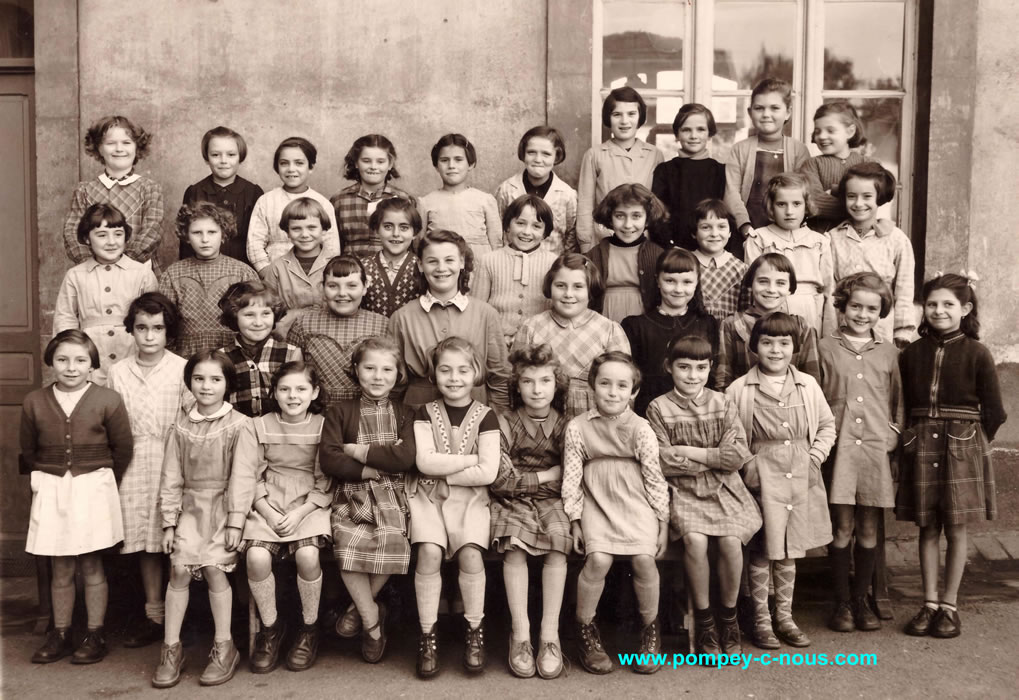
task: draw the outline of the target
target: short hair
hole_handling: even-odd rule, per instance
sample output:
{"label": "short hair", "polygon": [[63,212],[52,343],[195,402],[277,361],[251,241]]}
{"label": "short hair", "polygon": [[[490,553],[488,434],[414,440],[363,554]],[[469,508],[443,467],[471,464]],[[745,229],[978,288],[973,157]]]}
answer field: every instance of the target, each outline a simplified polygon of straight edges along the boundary
{"label": "short hair", "polygon": [[502,220],[503,232],[508,231],[510,223],[522,214],[523,210],[527,207],[533,208],[536,216],[544,225],[545,229],[543,238],[547,238],[555,228],[554,215],[549,205],[539,196],[532,194],[524,194],[512,201],[507,207],[503,214]]}
{"label": "short hair", "polygon": [[141,294],[131,302],[124,319],[124,324],[128,333],[133,333],[137,314],[142,313],[152,316],[162,314],[168,342],[179,337],[180,325],[180,315],[176,305],[170,299],[160,292],[152,291]]}
{"label": "short hair", "polygon": [[361,181],[357,163],[363,149],[371,147],[381,149],[387,152],[390,160],[391,166],[386,176],[386,181],[400,177],[396,167],[397,156],[395,146],[388,138],[380,134],[368,134],[355,140],[344,157],[344,166],[343,177],[348,180]]}
{"label": "short hair", "polygon": [[236,236],[236,218],[230,210],[208,202],[198,202],[193,204],[185,204],[179,210],[176,218],[175,227],[178,238],[183,241],[187,241],[189,230],[193,222],[202,219],[210,219],[220,228],[224,241]]}
{"label": "short hair", "polygon": [[[693,296],[688,304],[687,312],[699,316],[706,316],[708,313],[703,301],[701,286],[700,269],[698,261],[694,254],[684,248],[669,248],[661,253],[656,260],[655,278],[662,274],[693,273],[697,276],[697,284]],[[656,309],[662,302],[661,291],[656,283],[654,294],[649,299],[645,299],[645,307],[649,310]]]}
{"label": "short hair", "polygon": [[431,150],[431,159],[434,167],[437,167],[439,155],[443,148],[454,146],[462,148],[465,152],[468,163],[472,166],[476,165],[477,161],[477,157],[475,148],[471,142],[464,135],[457,133],[449,133],[442,136],[434,145]]}
{"label": "short hair", "polygon": [[309,170],[315,167],[317,160],[317,149],[310,141],[302,137],[288,137],[281,142],[277,147],[274,153],[273,160],[273,168],[275,172],[279,173],[279,167],[278,163],[282,152],[285,148],[296,148],[302,151],[308,162]]}
{"label": "short hair", "polygon": [[890,312],[894,303],[893,294],[887,283],[876,273],[868,271],[851,274],[839,281],[832,296],[834,307],[845,314],[847,305],[854,291],[860,290],[877,294],[881,299],[879,316],[884,319]]}
{"label": "short hair", "polygon": [[315,199],[308,197],[300,197],[289,202],[283,209],[279,223],[279,228],[284,231],[288,231],[291,220],[318,218],[323,232],[331,229],[331,221],[324,207]]}
{"label": "short hair", "polygon": [[97,203],[88,207],[78,222],[77,231],[77,240],[84,245],[89,245],[89,235],[91,231],[101,226],[104,220],[110,228],[122,228],[125,234],[124,238],[125,242],[131,238],[132,228],[123,213],[115,205],[108,203]]}
{"label": "short hair", "polygon": [[407,384],[409,376],[400,346],[392,336],[386,335],[379,335],[366,337],[355,344],[351,352],[349,367],[347,369],[347,374],[356,385],[357,377],[356,370],[357,366],[368,352],[387,352],[393,354],[397,370],[396,386]]}
{"label": "short hair", "polygon": [[[471,247],[461,235],[453,231],[442,229],[427,232],[418,239],[415,248],[415,253],[421,262],[423,260],[425,251],[430,245],[442,243],[454,243],[464,261],[464,265],[458,280],[458,290],[465,295],[469,292],[469,286],[470,278],[474,268],[475,257]],[[427,280],[423,281],[427,288]]]}
{"label": "short hair", "polygon": [[333,257],[328,261],[323,271],[323,281],[327,276],[338,277],[343,277],[353,274],[357,274],[360,278],[363,284],[367,284],[367,273],[361,260],[356,256],[349,254],[342,254]]}
{"label": "short hair", "polygon": [[635,103],[638,105],[639,117],[638,127],[643,126],[647,118],[647,106],[642,96],[634,88],[627,86],[623,86],[612,90],[605,99],[602,108],[602,122],[604,127],[611,128],[610,118],[618,103],[622,102]]}
{"label": "short hair", "polygon": [[52,367],[54,354],[60,345],[64,343],[76,344],[85,348],[90,358],[92,369],[99,369],[101,365],[98,348],[89,336],[83,331],[79,329],[67,329],[55,335],[48,343],[44,351],[43,359],[46,365]]}
{"label": "short hair", "polygon": [[661,200],[642,184],[632,183],[626,183],[618,186],[611,190],[601,201],[595,209],[593,217],[596,222],[611,229],[613,213],[620,206],[634,205],[643,207],[647,215],[646,226],[649,231],[669,219],[668,209]]}
{"label": "short hair", "polygon": [[[978,317],[977,295],[970,279],[961,275],[949,273],[940,275],[925,282],[922,289],[922,297],[925,303],[932,292],[939,289],[949,290],[958,299],[961,304],[973,304],[970,313],[963,317],[960,324],[960,331],[975,340],[979,340],[980,324]],[[933,332],[924,312],[917,332],[921,336],[927,336]]]}
{"label": "short hair", "polygon": [[517,154],[520,161],[524,161],[526,153],[526,149],[529,142],[532,138],[543,138],[549,140],[553,145],[555,152],[554,165],[557,165],[565,161],[566,153],[565,142],[558,130],[548,125],[539,125],[529,129],[524,133],[519,142]]}
{"label": "short hair", "polygon": [[293,374],[304,374],[313,388],[320,389],[317,397],[311,400],[308,411],[314,414],[320,414],[324,412],[325,408],[327,392],[319,373],[314,364],[300,360],[284,362],[273,374],[270,383],[269,396],[275,400],[275,395],[279,382],[286,376]]}
{"label": "short hair", "polygon": [[694,361],[709,361],[712,365],[715,364],[715,353],[711,342],[699,335],[686,335],[675,337],[669,342],[663,364],[663,369],[666,374],[670,374],[672,365],[679,359],[686,359]]}
{"label": "short hair", "polygon": [[628,365],[632,371],[633,379],[632,393],[635,394],[639,391],[642,380],[642,373],[630,354],[619,351],[610,351],[598,355],[591,363],[587,379],[589,387],[593,390],[596,385],[598,372],[603,365],[610,362],[619,362]]}
{"label": "short hair", "polygon": [[239,332],[237,316],[242,309],[250,305],[256,300],[261,300],[263,304],[272,310],[274,318],[274,326],[286,314],[287,308],[275,289],[261,280],[248,280],[232,283],[218,301],[218,305],[221,311],[219,322],[234,332]]}
{"label": "short hair", "polygon": [[579,270],[584,272],[588,288],[589,307],[597,308],[604,293],[604,284],[597,266],[587,257],[579,253],[564,253],[554,260],[543,281],[542,291],[545,298],[551,299],[551,287],[556,276],[562,269],[573,270]]}
{"label": "short hair", "polygon": [[524,405],[519,389],[519,381],[525,369],[548,366],[552,368],[555,384],[554,396],[551,403],[554,408],[561,413],[565,411],[565,402],[570,380],[557,355],[550,345],[546,343],[542,343],[513,350],[508,358],[511,368],[509,387],[509,405],[511,409],[516,409]]}
{"label": "short hair", "polygon": [[221,349],[204,348],[195,353],[187,360],[184,370],[184,378],[186,386],[190,390],[194,370],[198,364],[208,361],[215,362],[220,366],[225,379],[226,387],[225,396],[229,396],[236,389],[236,371],[233,363],[225,352]]}
{"label": "short hair", "polygon": [[700,221],[705,220],[713,216],[718,219],[727,221],[729,229],[731,235],[738,231],[735,220],[725,203],[720,199],[703,199],[692,209],[690,222],[695,230]]}
{"label": "short hair", "polygon": [[[867,142],[864,132],[864,126],[856,110],[849,102],[842,99],[820,105],[815,112],[813,118],[814,122],[826,116],[836,116],[847,127],[854,127],[855,132],[848,140],[848,146],[853,149]],[[815,135],[812,131],[811,143],[816,143]]]}
{"label": "short hair", "polygon": [[714,137],[717,133],[717,126],[713,114],[710,109],[699,103],[688,103],[680,107],[673,121],[672,128],[674,133],[678,139],[678,134],[681,127],[692,115],[699,114],[705,117],[707,125],[709,137]]}
{"label": "short hair", "polygon": [[423,221],[415,203],[411,198],[400,196],[394,196],[380,201],[375,210],[369,218],[368,224],[371,231],[379,231],[385,214],[389,212],[402,212],[407,218],[414,232],[415,236],[420,233],[423,227]]}
{"label": "short hair", "polygon": [[204,160],[208,161],[208,151],[210,143],[213,138],[232,138],[236,143],[240,162],[244,162],[247,156],[248,151],[246,142],[242,135],[234,130],[228,127],[220,125],[209,130],[204,134],[201,143],[202,154]]}
{"label": "short hair", "polygon": [[752,90],[750,103],[752,106],[754,98],[760,95],[770,93],[775,93],[781,96],[787,108],[791,108],[792,96],[792,86],[786,81],[781,79],[768,77],[760,81]]}
{"label": "short hair", "polygon": [[805,216],[810,204],[810,187],[807,178],[803,175],[797,172],[783,172],[773,177],[769,182],[766,191],[766,201],[769,206],[773,206],[775,198],[779,189],[800,189],[803,193]]}
{"label": "short hair", "polygon": [[793,353],[799,353],[801,345],[800,335],[801,327],[798,317],[782,312],[775,312],[757,319],[753,327],[749,341],[749,349],[756,354],[758,350],[758,344],[761,336],[776,337],[790,336],[793,341]]}
{"label": "short hair", "polygon": [[791,261],[784,255],[780,253],[769,252],[761,255],[751,262],[742,280],[740,292],[740,302],[741,310],[746,309],[746,303],[753,304],[752,291],[753,280],[762,266],[767,265],[777,272],[787,273],[789,280],[790,295],[796,292],[797,282],[795,269]]}
{"label": "short hair", "polygon": [[847,184],[850,179],[859,179],[873,182],[876,194],[876,201],[878,206],[891,202],[895,194],[896,180],[892,173],[875,161],[867,161],[850,167],[843,176],[839,185],[839,196],[845,206]]}
{"label": "short hair", "polygon": [[430,352],[428,368],[428,378],[432,383],[436,383],[436,367],[442,354],[446,352],[459,352],[467,356],[475,373],[474,386],[481,386],[485,380],[485,369],[481,362],[477,351],[471,342],[461,337],[452,336],[444,339],[435,345]]}
{"label": "short hair", "polygon": [[111,115],[99,119],[91,124],[86,131],[84,138],[85,152],[100,162],[104,163],[99,148],[109,129],[117,127],[124,128],[130,135],[135,144],[136,150],[135,159],[136,163],[147,156],[152,137],[146,130],[135,124],[126,117],[118,115]]}

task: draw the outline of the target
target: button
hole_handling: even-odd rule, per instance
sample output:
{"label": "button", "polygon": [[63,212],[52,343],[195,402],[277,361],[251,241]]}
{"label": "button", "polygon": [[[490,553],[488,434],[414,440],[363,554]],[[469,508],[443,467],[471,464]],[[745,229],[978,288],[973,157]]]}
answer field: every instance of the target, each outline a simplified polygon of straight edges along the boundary
{"label": "button", "polygon": [[71,435],[70,434],[66,434],[65,437],[65,439],[70,439],[71,437]]}
{"label": "button", "polygon": [[939,437],[938,433],[933,433],[932,436],[933,438],[937,439]]}
{"label": "button", "polygon": [[787,428],[789,427],[789,423],[788,422],[784,422],[780,425],[782,425],[782,427]]}
{"label": "button", "polygon": [[68,454],[72,453],[71,452],[71,449],[67,449],[64,451]]}
{"label": "button", "polygon": [[66,421],[66,423],[70,424],[69,423],[71,422],[69,418],[67,418]]}
{"label": "button", "polygon": [[781,407],[785,407],[785,403],[780,401],[778,405]]}
{"label": "button", "polygon": [[519,294],[519,298],[522,299],[524,298],[524,296],[521,292],[521,294]]}
{"label": "button", "polygon": [[935,462],[931,465],[935,468],[937,468],[939,466],[938,462]]}
{"label": "button", "polygon": [[518,309],[518,315],[522,315],[523,312],[521,308],[519,311]]}
{"label": "button", "polygon": [[858,439],[855,442],[856,445],[860,445],[862,444],[862,440]]}
{"label": "button", "polygon": [[860,418],[856,418],[855,421],[858,424],[862,423],[862,419]]}
{"label": "button", "polygon": [[862,373],[858,373],[856,376],[857,379],[861,379],[863,378],[863,374]]}
{"label": "button", "polygon": [[793,474],[790,472],[785,475],[787,479],[791,479],[793,478]]}
{"label": "button", "polygon": [[108,336],[112,336],[111,337],[115,335],[115,331],[113,330],[109,330],[108,332]]}
{"label": "button", "polygon": [[112,288],[108,286],[104,288],[104,291],[108,293],[112,291],[111,289]]}
{"label": "button", "polygon": [[789,440],[785,440],[783,444],[787,446],[791,444]]}
{"label": "button", "polygon": [[105,311],[107,315],[111,315],[112,313],[112,309],[108,308],[107,307],[106,311]]}
{"label": "button", "polygon": [[107,271],[109,271],[111,270],[111,266],[110,265],[106,265],[104,269]]}
{"label": "button", "polygon": [[863,360],[862,355],[856,355],[856,359],[859,360]]}
{"label": "button", "polygon": [[858,403],[862,403],[864,400],[865,399],[861,396],[859,396],[855,399]]}
{"label": "button", "polygon": [[793,509],[793,505],[791,504],[787,504],[786,507],[787,511],[792,511]]}
{"label": "button", "polygon": [[111,353],[109,356],[110,359],[116,359],[116,355],[115,353]]}

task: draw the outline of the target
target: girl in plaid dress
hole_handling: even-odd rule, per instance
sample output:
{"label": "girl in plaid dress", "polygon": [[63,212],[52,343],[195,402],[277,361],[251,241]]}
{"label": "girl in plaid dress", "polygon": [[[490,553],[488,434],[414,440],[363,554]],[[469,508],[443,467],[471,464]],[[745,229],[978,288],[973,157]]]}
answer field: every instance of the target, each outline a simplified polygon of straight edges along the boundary
{"label": "girl in plaid dress", "polygon": [[[913,520],[920,528],[919,552],[925,604],[904,630],[907,634],[951,638],[962,633],[957,608],[957,597],[966,562],[968,521],[996,518],[995,487],[989,442],[1006,419],[993,357],[978,340],[977,298],[971,280],[961,275],[945,274],[928,281],[923,287],[924,317],[919,328],[920,339],[907,347],[899,357],[909,426],[902,436],[902,463],[895,511],[899,520]],[[942,528],[948,541],[944,592],[938,605],[938,548]]]}
{"label": "girl in plaid dress", "polygon": [[184,383],[183,372],[186,360],[166,350],[167,343],[173,340],[179,331],[179,317],[175,306],[159,292],[147,292],[131,302],[124,322],[136,345],[137,353],[115,364],[110,371],[106,385],[121,394],[130,419],[134,441],[134,454],[119,487],[124,526],[122,554],[137,553],[145,598],[145,617],[123,642],[127,648],[142,647],[162,639],[164,623],[162,525],[157,505],[165,439],[179,412],[190,410],[195,398]]}
{"label": "girl in plaid dress", "polygon": [[535,668],[527,610],[528,598],[527,554],[543,557],[542,594],[543,607],[537,670],[542,679],[558,678],[563,666],[558,626],[566,575],[566,556],[571,548],[570,526],[560,498],[562,442],[566,421],[561,413],[569,381],[549,345],[543,344],[514,352],[510,358],[512,369],[510,392],[512,412],[498,417],[503,440],[499,473],[491,487],[492,547],[505,554],[503,573],[513,627],[510,642],[509,663],[511,671],[519,677],[533,677]]}
{"label": "girl in plaid dress", "polygon": [[423,282],[418,266],[418,257],[409,249],[422,229],[421,217],[413,201],[402,196],[381,200],[369,220],[369,226],[374,235],[381,239],[381,250],[370,256],[360,258],[368,276],[368,285],[362,303],[362,308],[388,317],[405,304],[419,297],[423,290]]}
{"label": "girl in plaid dress", "polygon": [[415,442],[412,411],[389,397],[394,384],[406,382],[406,369],[396,342],[388,336],[374,336],[358,343],[351,355],[351,374],[361,389],[361,397],[340,402],[331,407],[327,415],[322,444],[322,469],[340,481],[334,493],[331,517],[334,554],[341,576],[354,602],[336,623],[336,633],[347,638],[362,630],[361,645],[362,656],[369,664],[381,661],[386,645],[385,623],[386,609],[376,598],[391,574],[406,574],[409,566],[410,549],[404,475],[415,463]]}
{"label": "girl in plaid dress", "polygon": [[736,230],[735,221],[722,200],[710,199],[701,201],[694,209],[696,249],[692,252],[698,261],[701,293],[705,309],[721,323],[728,316],[737,312],[742,282],[748,268],[744,261],[727,250],[732,234]]}

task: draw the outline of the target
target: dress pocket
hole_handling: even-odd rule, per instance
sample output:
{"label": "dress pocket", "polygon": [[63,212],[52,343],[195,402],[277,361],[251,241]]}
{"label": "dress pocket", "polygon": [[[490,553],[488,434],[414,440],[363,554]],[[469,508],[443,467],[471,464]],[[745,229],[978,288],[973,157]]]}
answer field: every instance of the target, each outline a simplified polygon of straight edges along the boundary
{"label": "dress pocket", "polygon": [[902,457],[912,459],[916,455],[918,444],[918,432],[916,428],[908,428],[901,433],[900,440],[900,448]]}
{"label": "dress pocket", "polygon": [[373,501],[370,490],[362,490],[352,491],[346,494],[350,508],[349,515],[352,522],[362,524],[375,524]]}
{"label": "dress pocket", "polygon": [[972,475],[979,476],[981,468],[981,454],[977,423],[970,421],[950,421],[946,428],[949,461],[953,468],[953,475],[957,478],[964,475]]}

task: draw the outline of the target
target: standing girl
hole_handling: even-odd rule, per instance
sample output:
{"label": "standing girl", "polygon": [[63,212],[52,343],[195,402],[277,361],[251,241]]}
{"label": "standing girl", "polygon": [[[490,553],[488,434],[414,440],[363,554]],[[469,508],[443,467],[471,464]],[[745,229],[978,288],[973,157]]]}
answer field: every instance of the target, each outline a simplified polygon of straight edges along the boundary
{"label": "standing girl", "polygon": [[655,264],[663,249],[648,238],[648,232],[663,223],[668,218],[664,205],[642,184],[624,184],[614,189],[601,201],[595,212],[595,221],[612,230],[612,235],[602,241],[587,254],[599,271],[605,284],[603,305],[593,307],[610,319],[619,322],[628,316],[642,314],[644,307],[644,301],[653,297],[656,291]]}
{"label": "standing girl", "polygon": [[361,629],[361,652],[365,662],[376,663],[382,659],[387,639],[385,628],[386,607],[376,599],[391,575],[407,573],[409,566],[408,513],[404,474],[413,467],[416,452],[412,410],[389,397],[394,385],[406,382],[406,370],[395,341],[386,335],[361,340],[351,355],[352,373],[361,389],[360,398],[341,401],[330,408],[323,433],[322,470],[341,481],[334,494],[331,519],[334,553],[343,582],[354,601],[335,626],[339,636],[351,636]]}
{"label": "standing girl", "polygon": [[[491,485],[492,547],[505,554],[503,574],[512,623],[509,657],[510,670],[518,677],[532,677],[536,671],[543,679],[554,679],[562,672],[563,660],[559,636],[559,620],[567,571],[566,558],[572,543],[569,521],[564,511],[560,493],[562,477],[562,443],[566,420],[561,413],[569,381],[549,345],[542,344],[513,352],[510,358],[513,369],[510,386],[512,412],[498,417],[503,439],[499,474]],[[545,558],[542,573],[542,616],[537,661],[534,657],[528,615],[528,575],[527,558],[528,554]]]}
{"label": "standing girl", "polygon": [[569,419],[588,411],[593,405],[588,379],[590,365],[596,357],[606,352],[630,353],[630,344],[620,325],[589,308],[590,304],[599,301],[603,290],[600,273],[593,263],[582,254],[568,253],[557,258],[545,276],[542,287],[544,296],[551,301],[551,308],[527,319],[520,327],[514,339],[512,351],[525,350],[533,345],[549,344],[570,381],[564,415]]}
{"label": "standing girl", "polygon": [[316,662],[319,640],[318,614],[322,583],[319,550],[325,546],[330,532],[328,507],[331,500],[331,481],[319,466],[318,450],[323,424],[320,382],[315,368],[299,360],[285,363],[272,375],[271,393],[279,410],[254,418],[253,425],[258,444],[257,461],[244,477],[253,484],[254,502],[244,524],[244,539],[237,551],[245,552],[248,583],[262,623],[249,659],[252,673],[269,673],[277,667],[286,624],[278,615],[273,562],[291,556],[296,563],[298,592],[301,603],[303,625],[293,641],[285,663],[291,671],[305,671]]}
{"label": "standing girl", "polygon": [[477,161],[475,148],[463,134],[452,133],[442,136],[431,150],[431,159],[443,182],[442,188],[420,197],[419,204],[425,230],[429,232],[442,229],[457,231],[468,242],[477,257],[502,246],[502,230],[496,202],[492,195],[467,185],[467,178]]}
{"label": "standing girl", "polygon": [[256,202],[248,229],[247,254],[251,265],[263,276],[267,274],[269,266],[291,248],[291,242],[287,233],[282,227],[282,213],[287,204],[300,197],[308,197],[317,201],[328,212],[330,223],[327,234],[323,235],[323,245],[328,258],[340,253],[340,245],[336,232],[336,221],[333,217],[331,204],[326,197],[309,187],[308,180],[317,160],[317,150],[311,142],[301,137],[289,137],[281,142],[274,153],[273,167],[282,182],[281,186],[262,195]]}
{"label": "standing girl", "polygon": [[645,124],[647,117],[647,106],[640,94],[632,87],[621,87],[611,91],[602,105],[602,124],[612,132],[610,138],[601,144],[588,150],[582,160],[578,184],[577,231],[578,244],[582,252],[588,251],[611,231],[595,226],[594,211],[601,201],[614,187],[629,183],[640,184],[647,188],[651,187],[655,168],[664,160],[661,151],[637,137],[638,129]]}
{"label": "standing girl", "polygon": [[814,114],[814,128],[811,140],[821,150],[821,155],[812,157],[798,169],[807,178],[809,185],[809,227],[817,232],[826,232],[845,219],[844,195],[839,186],[846,172],[852,167],[866,161],[866,157],[853,150],[866,142],[862,122],[851,104],[840,100],[821,105]]}
{"label": "standing girl", "polygon": [[894,299],[893,312],[881,318],[874,331],[885,341],[893,340],[897,347],[903,348],[911,342],[916,326],[913,298],[914,286],[914,255],[910,239],[888,219],[878,219],[878,208],[892,200],[895,190],[895,180],[890,172],[874,161],[853,166],[845,174],[838,188],[849,218],[829,232],[833,261],[834,279],[838,281],[854,273],[868,271],[876,272],[891,289]]}
{"label": "standing girl", "polygon": [[369,227],[369,220],[379,204],[389,198],[400,197],[414,201],[409,194],[391,185],[389,181],[400,177],[396,167],[396,152],[393,143],[381,134],[369,134],[356,139],[344,157],[343,178],[355,182],[330,198],[344,252],[359,257],[366,257],[377,253],[381,247],[379,232]]}
{"label": "standing girl", "polygon": [[[988,349],[978,341],[979,331],[976,296],[972,281],[960,275],[945,274],[928,281],[923,288],[924,316],[919,329],[920,339],[903,350],[900,361],[909,426],[902,436],[902,464],[896,501],[896,514],[899,520],[913,520],[920,528],[919,552],[925,602],[923,607],[904,629],[907,634],[951,638],[961,634],[961,624],[957,610],[957,595],[966,564],[967,521],[992,520],[997,516],[993,468],[989,443],[1007,417],[1003,407],[994,360]],[[938,604],[938,546],[942,528],[946,534],[947,546],[944,592]]]}
{"label": "standing girl", "polygon": [[721,323],[727,316],[737,312],[742,280],[749,266],[742,259],[742,244],[738,254],[729,252],[728,248],[735,226],[734,220],[723,202],[718,199],[709,199],[699,202],[694,209],[696,249],[694,255],[698,261],[701,295],[706,311]]}
{"label": "standing girl", "polygon": [[178,683],[186,661],[178,635],[188,606],[190,579],[207,580],[215,633],[208,664],[199,680],[201,685],[219,685],[231,680],[241,659],[231,637],[232,589],[226,574],[235,570],[245,521],[254,500],[253,474],[258,461],[257,442],[251,419],[235,411],[224,399],[232,388],[234,378],[233,365],[221,351],[203,350],[192,356],[184,367],[184,379],[196,400],[195,408],[178,416],[166,440],[159,499],[163,529],[162,548],[170,557],[171,571],[166,593],[166,617],[164,642],[152,682],[155,688],[170,688]]}
{"label": "standing girl", "polygon": [[659,575],[655,559],[663,555],[667,545],[670,495],[659,465],[659,452],[655,434],[647,422],[630,411],[629,404],[639,389],[640,372],[626,353],[610,352],[598,356],[592,363],[588,381],[594,394],[595,408],[569,421],[564,441],[562,495],[565,512],[570,519],[574,550],[585,556],[585,565],[578,578],[576,613],[581,664],[590,673],[603,674],[613,671],[613,663],[605,651],[594,618],[614,556],[631,556],[633,582],[642,628],[639,654],[646,655],[633,669],[638,673],[653,673],[660,669],[661,638],[658,627]]}
{"label": "standing girl", "polygon": [[578,252],[576,236],[577,206],[577,192],[553,172],[553,167],[565,161],[566,153],[564,140],[556,128],[546,125],[538,125],[525,132],[518,145],[517,158],[525,164],[524,172],[512,176],[500,184],[494,194],[501,216],[505,217],[506,208],[519,197],[526,195],[534,195],[544,200],[553,213],[554,224],[553,233],[542,241],[542,247],[557,256],[565,252]]}
{"label": "standing girl", "polygon": [[121,483],[119,491],[124,527],[124,542],[120,552],[124,554],[137,553],[145,599],[144,617],[123,642],[127,648],[138,648],[163,639],[164,627],[162,524],[157,503],[166,436],[181,410],[189,410],[195,401],[184,381],[183,372],[187,361],[165,349],[179,334],[179,318],[176,307],[163,295],[157,292],[149,292],[132,301],[125,319],[125,325],[135,342],[137,353],[113,365],[106,384],[121,395],[131,422],[134,444],[134,455]]}
{"label": "standing girl", "polygon": [[55,302],[53,328],[55,334],[68,329],[81,329],[90,337],[99,349],[101,364],[93,379],[103,385],[109,367],[116,361],[134,353],[134,343],[124,324],[124,318],[131,300],[158,287],[151,267],[124,256],[125,245],[131,238],[132,229],[118,209],[108,204],[94,204],[87,209],[78,224],[77,239],[88,246],[92,254],[91,258],[72,267],[65,275]]}
{"label": "standing girl", "polygon": [[[866,602],[866,594],[874,573],[879,527],[885,518],[883,509],[893,507],[895,494],[889,455],[896,449],[903,421],[902,408],[902,390],[898,365],[899,353],[893,344],[877,336],[874,330],[880,319],[888,315],[892,306],[892,294],[877,273],[864,272],[851,275],[840,281],[834,295],[835,308],[844,316],[840,331],[820,340],[821,386],[835,419],[838,435],[831,471],[829,495],[835,532],[829,555],[835,584],[836,608],[829,622],[830,629],[843,632],[880,629],[880,621]],[[849,574],[850,559],[856,563],[851,592]],[[852,553],[848,547],[855,531],[856,545]]]}
{"label": "standing girl", "polygon": [[766,197],[767,208],[771,222],[767,227],[756,229],[747,236],[745,243],[745,260],[750,263],[765,252],[781,253],[788,258],[796,271],[797,287],[786,301],[789,313],[802,316],[815,331],[823,336],[835,328],[835,319],[829,298],[834,288],[832,256],[829,237],[803,226],[806,208],[809,198],[805,177],[796,173],[783,173],[773,177],[768,186]]}
{"label": "standing girl", "polygon": [[[98,350],[89,337],[79,330],[66,330],[58,334],[47,344],[43,361],[54,370],[56,380],[52,385],[31,392],[24,401],[20,426],[21,457],[31,473],[32,505],[25,550],[30,554],[52,557],[51,593],[54,625],[41,648],[32,656],[32,663],[52,663],[73,653],[72,663],[89,664],[101,661],[107,652],[103,627],[109,593],[100,552],[123,540],[123,526],[117,484],[131,461],[133,446],[130,419],[118,393],[89,383],[89,370],[99,368]],[[83,578],[89,631],[78,648],[73,650],[70,632],[75,596],[75,572],[80,563]]]}
{"label": "standing girl", "polygon": [[671,390],[673,381],[665,358],[671,339],[684,336],[698,336],[707,341],[713,349],[718,346],[719,322],[705,310],[701,297],[698,263],[694,255],[681,248],[671,248],[659,255],[655,266],[657,286],[655,295],[648,300],[648,308],[642,315],[627,317],[621,324],[631,346],[634,362],[641,370],[642,382],[634,407],[636,413],[643,417],[652,400]]}
{"label": "standing girl", "polygon": [[484,381],[483,365],[473,346],[463,338],[451,337],[438,343],[431,352],[430,373],[442,398],[422,405],[414,425],[417,473],[413,475],[407,491],[411,522],[410,541],[418,546],[415,585],[421,630],[416,671],[421,678],[433,677],[438,671],[436,624],[441,588],[440,567],[443,561],[456,557],[459,567],[459,584],[467,627],[464,666],[470,672],[482,672],[486,663],[483,624],[486,578],[482,553],[491,543],[488,485],[496,478],[500,459],[500,433],[495,411],[471,398],[471,389]]}
{"label": "standing girl", "polygon": [[[744,430],[734,403],[724,395],[707,388],[713,352],[712,345],[702,337],[678,337],[668,344],[664,365],[671,375],[675,389],[653,400],[648,410],[648,420],[657,437],[662,468],[670,487],[672,539],[682,539],[684,546],[684,567],[690,585],[695,611],[695,653],[741,654],[740,634],[736,614],[736,606],[743,566],[742,548],[760,528],[762,521],[758,507],[737,472],[751,459]],[[717,612],[721,630],[720,636],[710,605],[708,538],[717,538],[720,607]]]}
{"label": "standing girl", "polygon": [[195,253],[194,258],[186,258],[172,264],[160,278],[159,290],[177,306],[181,319],[180,336],[175,340],[174,351],[184,357],[189,357],[199,350],[219,348],[233,342],[233,332],[220,322],[219,301],[230,285],[236,282],[257,280],[258,276],[251,267],[235,259],[221,254],[221,245],[235,234],[235,223],[232,213],[207,202],[201,202],[193,207],[184,205],[178,213],[176,223],[177,236],[188,241]]}
{"label": "standing girl", "polygon": [[412,200],[402,197],[381,200],[369,220],[370,231],[381,240],[381,250],[369,256],[361,258],[369,282],[362,303],[362,308],[390,318],[397,309],[420,296],[423,285],[416,255],[410,249],[415,239],[422,230],[422,219]]}
{"label": "standing girl", "polygon": [[[821,468],[835,440],[835,420],[816,380],[790,365],[798,349],[800,325],[789,315],[778,311],[755,322],[749,345],[760,361],[726,390],[726,394],[736,406],[755,457],[744,466],[744,481],[761,506],[764,527],[749,546],[749,580],[755,615],[753,643],[763,649],[779,649],[778,638],[794,647],[808,647],[811,641],[797,626],[791,614],[796,572],[795,559],[804,557],[809,549],[822,546],[833,540]],[[768,591],[773,579],[776,603],[774,631],[768,604]]]}
{"label": "standing girl", "polygon": [[70,209],[63,228],[63,242],[68,257],[75,263],[85,262],[93,255],[86,242],[76,235],[79,223],[87,210],[94,204],[109,204],[121,212],[125,222],[134,233],[133,239],[125,245],[124,253],[133,260],[143,263],[150,261],[156,254],[161,241],[164,206],[162,188],[158,183],[134,171],[135,164],[147,155],[152,135],[125,117],[116,115],[100,118],[88,128],[84,140],[85,152],[104,165],[104,170],[97,178],[79,183],[73,193]]}
{"label": "standing girl", "polygon": [[491,304],[499,313],[506,345],[510,346],[520,324],[527,318],[546,309],[549,303],[541,294],[541,282],[557,256],[542,247],[542,243],[551,234],[554,224],[552,209],[538,195],[523,195],[508,205],[503,216],[503,226],[507,245],[484,255],[477,261],[471,296]]}

